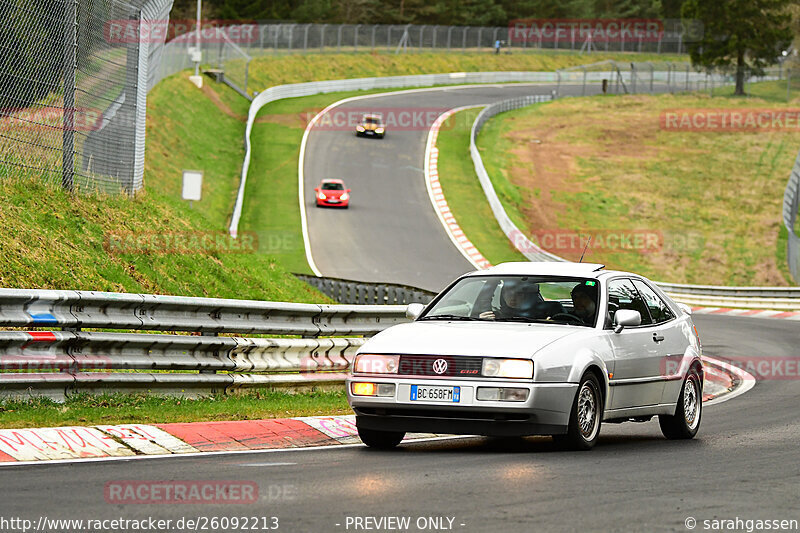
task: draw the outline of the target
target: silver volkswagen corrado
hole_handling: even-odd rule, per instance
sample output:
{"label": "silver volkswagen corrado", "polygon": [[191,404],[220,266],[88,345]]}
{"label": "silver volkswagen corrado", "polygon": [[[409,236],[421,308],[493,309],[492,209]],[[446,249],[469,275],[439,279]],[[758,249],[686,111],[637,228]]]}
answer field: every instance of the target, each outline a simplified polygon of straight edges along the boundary
{"label": "silver volkswagen corrado", "polygon": [[406,315],[414,322],[393,326],[368,340],[357,353],[346,385],[348,400],[355,413],[359,437],[370,447],[391,448],[400,443],[407,431],[496,436],[550,435],[565,448],[589,450],[596,443],[602,422],[647,421],[658,415],[662,432],[669,439],[690,439],[697,433],[701,417],[703,377],[700,341],[687,306],[676,304],[649,280],[631,273],[605,270],[603,265],[582,263],[530,263],[505,263],[460,277],[427,305],[409,304]]}

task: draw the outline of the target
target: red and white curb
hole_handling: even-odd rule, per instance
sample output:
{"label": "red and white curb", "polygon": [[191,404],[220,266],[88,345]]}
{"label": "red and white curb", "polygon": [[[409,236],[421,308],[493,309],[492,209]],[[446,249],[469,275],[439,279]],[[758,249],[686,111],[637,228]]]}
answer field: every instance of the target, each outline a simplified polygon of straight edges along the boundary
{"label": "red and white curb", "polygon": [[426,146],[424,165],[424,173],[429,196],[434,209],[447,234],[455,246],[476,269],[486,269],[492,265],[480,252],[468,238],[458,224],[447,203],[439,180],[438,167],[438,150],[436,143],[441,125],[451,116],[460,111],[477,107],[485,107],[482,105],[468,106],[451,109],[440,115],[434,122],[429,130]]}
{"label": "red and white curb", "polygon": [[[771,310],[749,309],[741,309],[710,307],[692,307],[693,314],[708,315],[737,316],[742,317],[780,319],[796,320],[800,321],[800,311],[787,311]],[[678,299],[676,294],[672,299]]]}
{"label": "red and white curb", "polygon": [[[135,424],[47,428],[11,429],[0,430],[0,465],[6,466],[20,463],[90,459],[131,458],[137,456],[161,456],[219,452],[233,452],[303,448],[361,443],[357,433],[354,414],[283,419],[160,424],[152,425]],[[444,436],[430,433],[407,434],[405,440],[431,439]]]}

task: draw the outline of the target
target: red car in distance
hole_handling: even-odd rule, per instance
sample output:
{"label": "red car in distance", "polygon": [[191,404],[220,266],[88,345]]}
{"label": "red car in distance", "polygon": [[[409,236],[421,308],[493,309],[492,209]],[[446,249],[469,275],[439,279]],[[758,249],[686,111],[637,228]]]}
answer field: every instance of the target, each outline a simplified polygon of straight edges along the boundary
{"label": "red car in distance", "polygon": [[346,188],[342,179],[323,179],[318,186],[314,189],[315,193],[317,207],[339,207],[348,208],[349,204],[350,190]]}

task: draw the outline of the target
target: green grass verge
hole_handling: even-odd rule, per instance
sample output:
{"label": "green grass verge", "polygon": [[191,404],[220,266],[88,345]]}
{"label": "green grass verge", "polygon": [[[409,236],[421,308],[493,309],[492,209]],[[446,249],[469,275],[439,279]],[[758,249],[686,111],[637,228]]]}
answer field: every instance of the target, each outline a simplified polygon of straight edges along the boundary
{"label": "green grass verge", "polygon": [[[492,212],[475,172],[469,149],[469,142],[471,126],[481,108],[473,108],[456,113],[444,123],[437,138],[439,179],[447,202],[460,227],[485,258],[494,264],[509,261],[526,261],[525,257],[514,248],[501,229]],[[502,190],[497,184],[493,183],[498,190]]]}
{"label": "green grass verge", "polygon": [[[146,190],[132,198],[89,193],[71,195],[37,175],[23,173],[13,167],[0,169],[0,202],[0,239],[4,244],[4,253],[0,255],[0,286],[9,287],[134,292],[267,300],[317,302],[330,300],[293,277],[275,258],[254,245],[238,251],[224,235],[235,194],[242,157],[242,123],[222,112],[210,99],[201,97],[182,74],[164,81],[150,93],[145,184]],[[180,198],[181,170],[187,168],[205,170],[203,199],[191,207]],[[165,242],[177,236],[185,240],[176,247]],[[213,236],[210,250],[200,238]]]}
{"label": "green grass verge", "polygon": [[261,419],[343,414],[352,414],[342,387],[330,387],[325,390],[294,394],[282,391],[266,390],[255,390],[233,395],[216,395],[195,399],[146,395],[109,395],[95,396],[84,394],[69,397],[64,403],[57,403],[45,398],[36,398],[29,400],[7,400],[0,402],[0,429],[81,425],[140,423],[147,424],[181,422],[196,422]]}
{"label": "green grass verge", "polygon": [[577,52],[555,51],[533,51],[519,52],[515,50],[513,54],[496,54],[488,52],[455,52],[451,53],[433,52],[399,54],[379,52],[367,53],[356,53],[298,54],[256,57],[250,62],[248,89],[262,90],[275,85],[322,80],[457,72],[500,71],[554,71],[560,68],[593,63],[611,59],[622,62],[643,61],[686,61],[688,56],[626,53],[603,53],[581,54]]}
{"label": "green grass verge", "polygon": [[[527,230],[556,229],[575,234],[622,234],[636,230],[659,232],[662,245],[658,249],[621,251],[590,249],[586,260],[604,263],[610,267],[640,272],[655,279],[673,282],[730,285],[786,285],[790,280],[785,261],[785,238],[781,233],[781,210],[784,186],[797,154],[794,131],[746,132],[702,132],[666,131],[658,126],[661,111],[680,109],[790,108],[771,85],[750,84],[748,91],[765,97],[731,98],[732,88],[719,89],[713,99],[706,94],[613,96],[565,99],[500,115],[489,123],[478,139],[490,174],[511,183],[510,193],[500,195],[513,218],[521,216]],[[577,261],[580,251],[552,249],[556,253]]]}

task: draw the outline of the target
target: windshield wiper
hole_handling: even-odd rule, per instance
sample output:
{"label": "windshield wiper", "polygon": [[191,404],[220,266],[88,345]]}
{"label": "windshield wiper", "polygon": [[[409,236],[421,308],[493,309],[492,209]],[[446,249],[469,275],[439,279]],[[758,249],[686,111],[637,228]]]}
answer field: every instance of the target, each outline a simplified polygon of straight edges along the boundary
{"label": "windshield wiper", "polygon": [[508,322],[514,322],[537,323],[553,323],[552,320],[532,318],[531,317],[516,316],[506,317],[495,320],[501,322],[507,321]]}
{"label": "windshield wiper", "polygon": [[468,321],[479,320],[479,319],[467,316],[460,315],[446,314],[442,314],[440,315],[430,315],[419,318],[418,320],[459,320]]}

